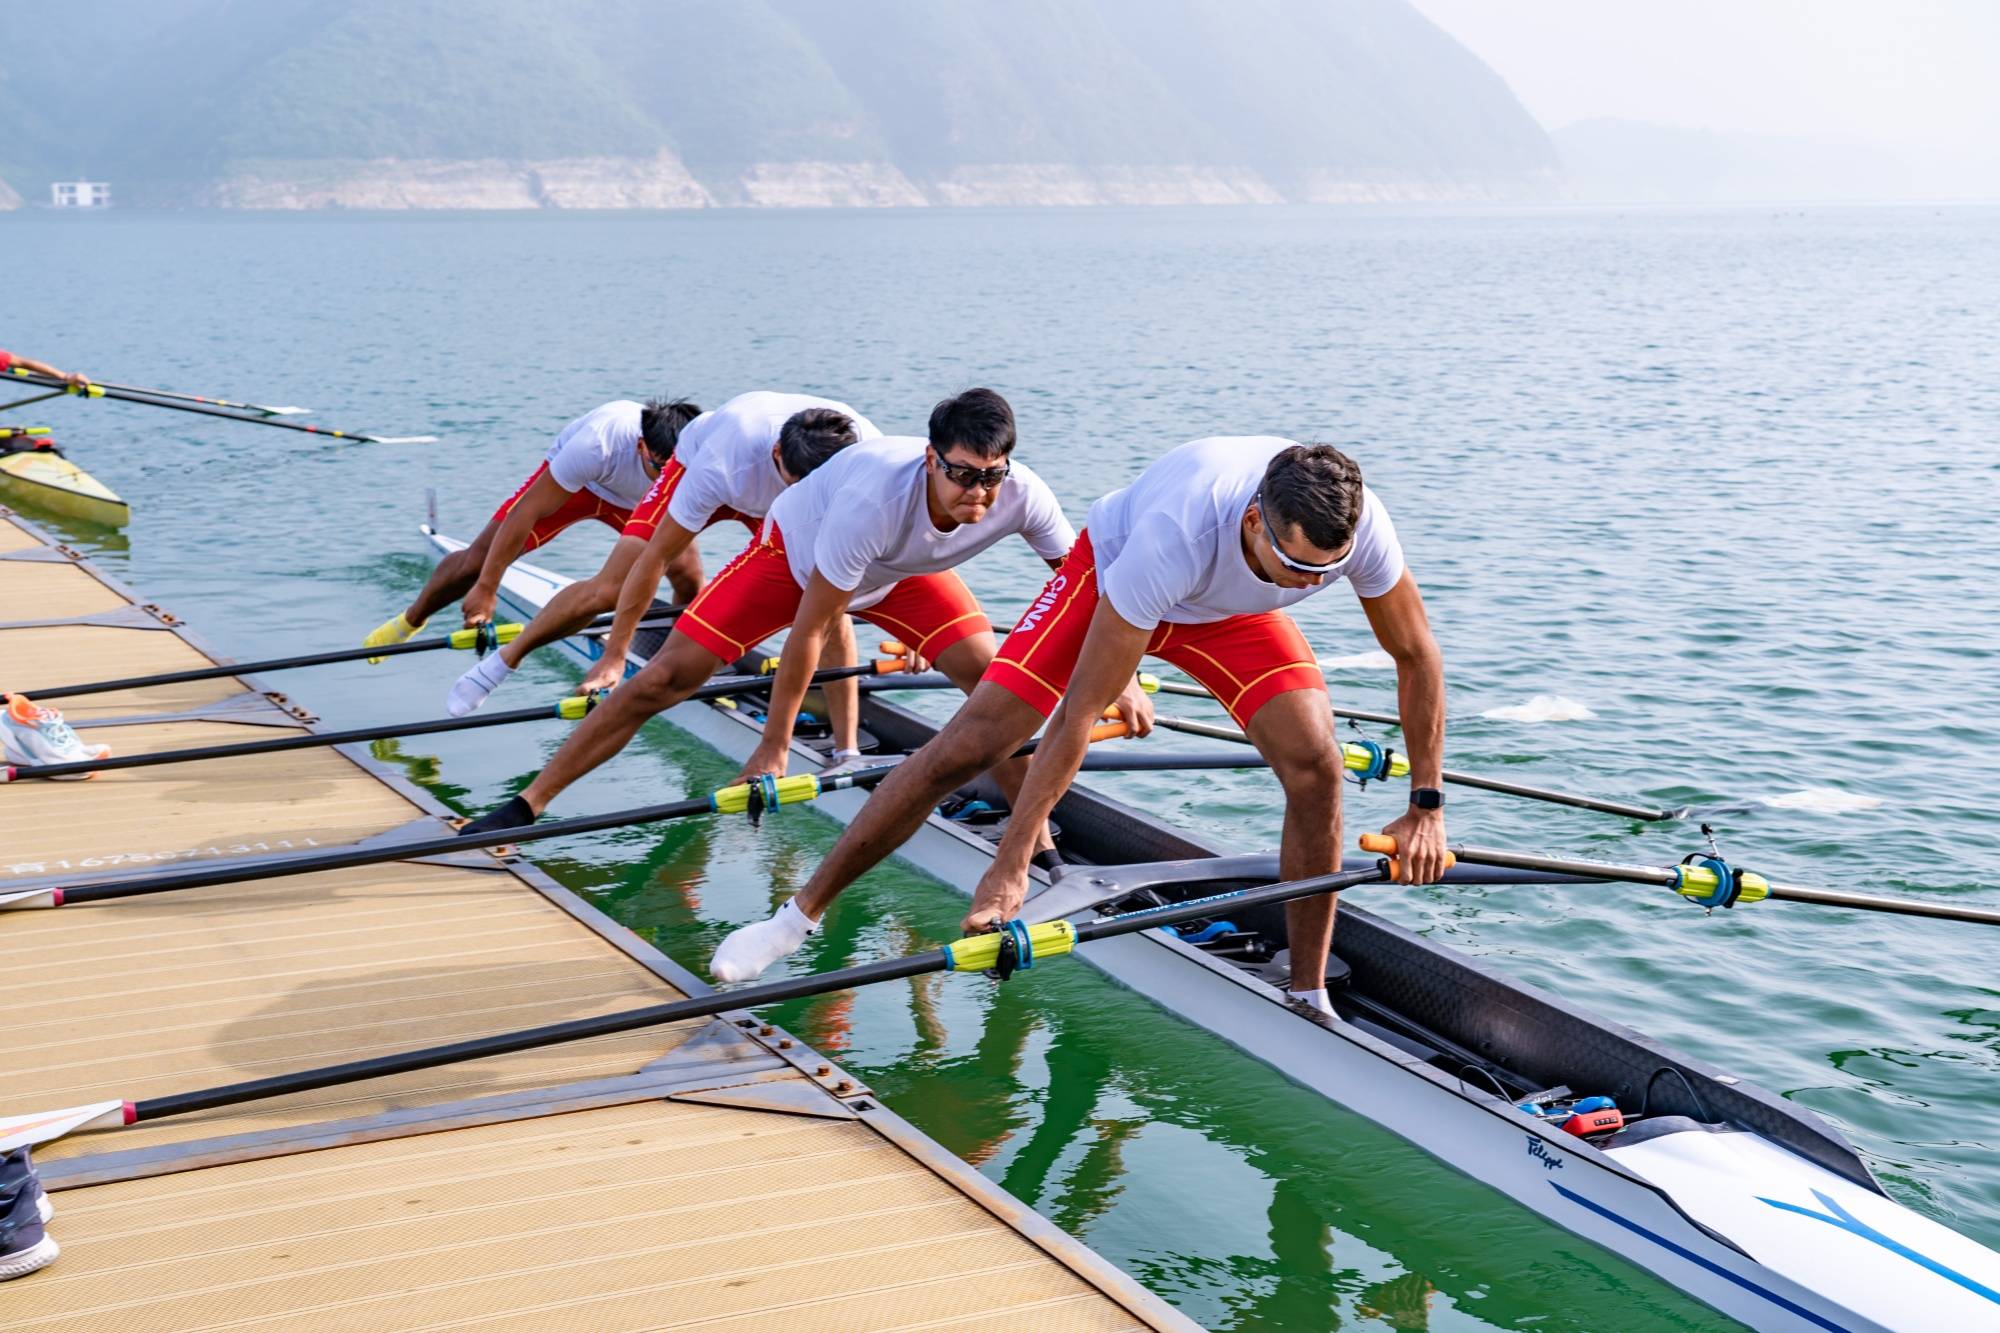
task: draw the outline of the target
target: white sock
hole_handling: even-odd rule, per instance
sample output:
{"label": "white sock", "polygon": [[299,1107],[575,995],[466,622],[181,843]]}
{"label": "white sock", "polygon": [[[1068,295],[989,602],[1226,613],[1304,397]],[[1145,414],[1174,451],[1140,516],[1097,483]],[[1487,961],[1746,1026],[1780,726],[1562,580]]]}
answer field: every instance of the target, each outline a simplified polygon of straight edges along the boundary
{"label": "white sock", "polygon": [[798,950],[819,927],[808,918],[793,899],[788,901],[769,919],[742,927],[732,932],[717,949],[710,963],[710,975],[719,982],[740,982],[754,979],[770,966]]}
{"label": "white sock", "polygon": [[1309,1005],[1331,1017],[1336,1015],[1330,1002],[1327,989],[1323,987],[1308,991],[1287,990],[1287,996],[1292,999]]}
{"label": "white sock", "polygon": [[463,717],[477,710],[486,700],[514,671],[497,652],[481,659],[465,672],[451,687],[447,699],[447,710],[452,717]]}

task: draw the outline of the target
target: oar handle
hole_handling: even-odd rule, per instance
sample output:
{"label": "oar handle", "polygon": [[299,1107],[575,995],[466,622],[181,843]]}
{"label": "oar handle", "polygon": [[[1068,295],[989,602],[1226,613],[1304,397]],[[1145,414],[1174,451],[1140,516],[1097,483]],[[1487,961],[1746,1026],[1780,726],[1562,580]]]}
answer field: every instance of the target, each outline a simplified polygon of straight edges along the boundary
{"label": "oar handle", "polygon": [[1105,720],[1094,725],[1089,735],[1089,742],[1094,743],[1105,740],[1128,737],[1132,734],[1130,724],[1123,719],[1119,708],[1115,704],[1105,710],[1104,716]]}
{"label": "oar handle", "polygon": [[[1387,854],[1391,882],[1402,883],[1401,862],[1395,856],[1398,850],[1398,840],[1391,835],[1376,833],[1363,833],[1358,840],[1361,850]],[[1458,858],[1455,852],[1447,850],[1444,857],[1444,868],[1448,870],[1455,866]]]}

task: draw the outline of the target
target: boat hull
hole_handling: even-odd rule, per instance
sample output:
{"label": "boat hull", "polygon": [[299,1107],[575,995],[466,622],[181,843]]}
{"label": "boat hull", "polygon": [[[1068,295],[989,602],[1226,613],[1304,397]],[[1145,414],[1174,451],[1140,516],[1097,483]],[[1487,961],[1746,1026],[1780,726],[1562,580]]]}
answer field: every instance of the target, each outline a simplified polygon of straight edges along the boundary
{"label": "boat hull", "polygon": [[0,495],[20,505],[110,527],[123,527],[131,520],[130,506],[107,487],[65,457],[47,450],[32,450],[0,455]]}
{"label": "boat hull", "polygon": [[[1342,912],[1341,953],[1355,965],[1358,984],[1374,983],[1420,1009],[1425,1001],[1473,1005],[1498,1015],[1496,1032],[1550,1025],[1566,1043],[1602,1049],[1577,1052],[1573,1067],[1660,1064],[1696,1079],[1727,1120],[1764,1130],[1718,1133],[1696,1122],[1624,1150],[1605,1151],[1520,1113],[1513,1104],[1352,1023],[1310,1015],[1268,983],[1161,930],[1096,941],[1077,958],[1336,1103],[1384,1126],[1453,1168],[1754,1328],[1820,1331],[2000,1327],[2000,1297],[1980,1294],[2000,1284],[2000,1256],[1886,1199],[1850,1148],[1830,1129],[1762,1092],[1497,975],[1350,905]],[[1213,856],[1219,851],[1079,787],[1056,814],[1073,835],[1094,833],[1124,861]],[[901,858],[967,894],[991,861],[991,844],[957,824],[933,815],[900,850]],[[746,759],[761,737],[761,724],[730,708],[684,703],[663,716],[733,760]],[[565,580],[517,563],[500,592],[511,614],[528,619]],[[898,747],[922,740],[931,724],[874,697],[863,722]],[[1835,1215],[1831,1198],[1889,1242],[1784,1211],[1788,1203]],[[845,824],[862,807],[866,794],[845,790],[815,801],[815,808]],[[597,640],[567,640],[564,650],[586,662],[602,655]],[[800,744],[795,771],[808,771],[821,757]],[[1715,1177],[1730,1169],[1753,1173],[1733,1182]],[[1678,1149],[1688,1163],[1660,1161]]]}

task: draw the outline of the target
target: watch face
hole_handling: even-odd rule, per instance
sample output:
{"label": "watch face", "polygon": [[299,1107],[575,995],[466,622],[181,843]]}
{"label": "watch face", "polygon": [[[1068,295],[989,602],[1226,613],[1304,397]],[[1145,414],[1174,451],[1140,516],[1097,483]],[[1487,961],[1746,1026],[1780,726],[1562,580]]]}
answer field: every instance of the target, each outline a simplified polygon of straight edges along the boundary
{"label": "watch face", "polygon": [[1418,788],[1411,791],[1411,804],[1417,808],[1426,810],[1443,808],[1444,796],[1440,790],[1433,788]]}

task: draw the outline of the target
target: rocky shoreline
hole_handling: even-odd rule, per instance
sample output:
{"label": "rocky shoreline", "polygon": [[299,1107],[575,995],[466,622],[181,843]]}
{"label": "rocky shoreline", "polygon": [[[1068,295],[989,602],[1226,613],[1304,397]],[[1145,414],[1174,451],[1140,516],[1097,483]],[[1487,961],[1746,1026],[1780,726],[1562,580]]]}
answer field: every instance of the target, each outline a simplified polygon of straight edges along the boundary
{"label": "rocky shoreline", "polygon": [[1251,169],[1190,165],[1083,167],[1052,162],[957,167],[934,180],[916,180],[888,162],[795,161],[750,163],[735,168],[694,171],[671,152],[648,158],[588,157],[533,160],[397,159],[245,162],[234,164],[210,185],[158,203],[247,210],[589,210],[753,208],[1068,207],[1309,203],[1368,204],[1484,202],[1555,199],[1561,186],[1553,174],[1481,179],[1311,170],[1279,183]]}

